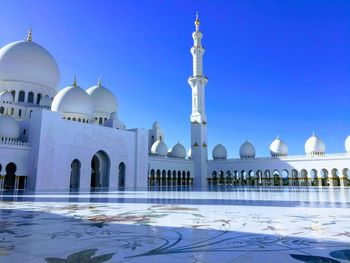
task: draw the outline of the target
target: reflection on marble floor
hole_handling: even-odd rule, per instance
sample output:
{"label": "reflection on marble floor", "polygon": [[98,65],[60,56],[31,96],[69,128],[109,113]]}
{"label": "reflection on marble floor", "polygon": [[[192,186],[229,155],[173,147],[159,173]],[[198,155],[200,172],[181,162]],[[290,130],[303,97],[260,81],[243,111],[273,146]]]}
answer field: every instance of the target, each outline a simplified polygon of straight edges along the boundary
{"label": "reflection on marble floor", "polygon": [[[53,263],[64,262],[68,263],[81,262],[228,262],[350,262],[350,208],[296,207],[213,205],[187,205],[174,203],[164,204],[84,202],[51,202],[49,197],[46,201],[30,202],[0,201],[0,262],[49,262]],[[109,193],[99,194],[109,198]]]}

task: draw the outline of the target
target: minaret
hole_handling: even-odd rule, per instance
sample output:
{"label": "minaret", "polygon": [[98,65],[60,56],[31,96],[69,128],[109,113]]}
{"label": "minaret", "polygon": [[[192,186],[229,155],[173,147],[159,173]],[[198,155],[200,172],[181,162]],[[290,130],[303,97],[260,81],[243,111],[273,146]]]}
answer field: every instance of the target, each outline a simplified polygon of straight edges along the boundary
{"label": "minaret", "polygon": [[205,110],[205,87],[209,79],[203,74],[203,61],[204,49],[201,43],[203,34],[199,29],[200,23],[197,12],[195,23],[195,31],[192,35],[194,41],[194,45],[190,50],[193,57],[193,75],[189,77],[188,82],[192,90],[192,113],[190,117],[191,125],[191,146],[192,154],[191,158],[194,163],[194,186],[207,186],[207,158],[208,154],[207,147],[207,122]]}

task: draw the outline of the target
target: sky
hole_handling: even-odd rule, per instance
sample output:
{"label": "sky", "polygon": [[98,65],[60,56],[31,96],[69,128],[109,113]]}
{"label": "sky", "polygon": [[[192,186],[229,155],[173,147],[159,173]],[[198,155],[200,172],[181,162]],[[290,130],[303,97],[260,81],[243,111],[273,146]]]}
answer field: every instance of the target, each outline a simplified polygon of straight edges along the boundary
{"label": "sky", "polygon": [[350,131],[350,0],[331,0],[287,1],[273,0],[200,1],[128,0],[124,1],[112,0],[108,1],[0,0],[0,47],[17,40],[25,39],[29,25],[33,27],[33,40],[43,46],[56,58],[61,74],[60,88],[71,85],[76,74],[79,86],[85,89],[96,84],[100,74],[104,86],[112,90],[118,99],[120,119],[130,128],[149,128],[156,119],[165,133],[165,141],[169,148],[179,141],[188,148],[190,143],[191,90],[186,80],[192,73],[192,57],[189,50],[193,44],[192,35],[196,10],[199,14],[205,51],[204,60],[204,73],[209,79],[206,89],[206,106],[208,122],[208,146],[210,151],[219,142],[227,147],[229,158],[238,158],[239,147],[247,139],[255,145],[258,156],[269,156],[269,144],[278,136],[289,145],[289,154],[304,154],[304,142],[314,133],[325,141],[327,153],[345,152],[344,142]]}

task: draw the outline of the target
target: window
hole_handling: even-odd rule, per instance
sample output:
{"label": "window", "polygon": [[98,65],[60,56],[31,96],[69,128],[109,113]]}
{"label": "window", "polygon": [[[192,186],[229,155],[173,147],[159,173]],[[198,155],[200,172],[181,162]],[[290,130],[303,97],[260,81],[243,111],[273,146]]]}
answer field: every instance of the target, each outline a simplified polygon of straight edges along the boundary
{"label": "window", "polygon": [[27,103],[28,102],[29,103],[33,103],[34,101],[34,96],[33,92],[29,92],[28,95]]}
{"label": "window", "polygon": [[20,91],[19,93],[18,100],[20,102],[24,102],[25,100],[25,92],[24,91]]}
{"label": "window", "polygon": [[37,94],[37,100],[36,104],[39,104],[42,97],[42,94],[38,93],[40,94]]}
{"label": "window", "polygon": [[22,115],[22,111],[23,110],[19,109],[18,114],[19,117],[23,116]]}

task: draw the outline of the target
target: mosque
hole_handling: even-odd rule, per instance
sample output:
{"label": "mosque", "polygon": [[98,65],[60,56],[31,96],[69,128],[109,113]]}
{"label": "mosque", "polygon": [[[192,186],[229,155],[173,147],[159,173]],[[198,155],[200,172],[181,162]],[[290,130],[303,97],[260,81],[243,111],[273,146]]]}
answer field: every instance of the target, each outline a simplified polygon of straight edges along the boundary
{"label": "mosque", "polygon": [[129,187],[193,186],[237,185],[268,186],[345,186],[349,185],[350,151],[350,135],[345,141],[345,153],[326,154],[325,143],[314,134],[305,142],[305,155],[289,156],[287,144],[277,137],[270,145],[270,157],[256,158],[254,145],[246,140],[239,149],[240,158],[228,160],[226,148],[219,143],[212,149],[212,159],[208,159],[207,122],[205,107],[205,90],[208,80],[203,71],[203,58],[202,33],[199,28],[200,22],[197,15],[195,22],[195,30],[192,35],[195,45],[190,49],[193,59],[193,74],[187,81],[192,90],[192,112],[190,116],[191,134],[191,147],[187,152],[183,145],[178,143],[169,149],[165,143],[165,136],[158,122],[154,122],[151,129],[136,128],[128,129],[118,117],[118,105],[116,96],[102,84],[101,78],[97,84],[85,90],[79,86],[75,78],[72,85],[58,91],[60,76],[59,68],[53,56],[44,48],[32,40],[32,32],[30,28],[26,41],[13,42],[0,49],[0,189],[86,189],[100,187],[120,188]]}

